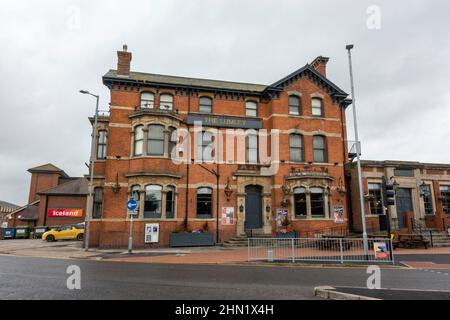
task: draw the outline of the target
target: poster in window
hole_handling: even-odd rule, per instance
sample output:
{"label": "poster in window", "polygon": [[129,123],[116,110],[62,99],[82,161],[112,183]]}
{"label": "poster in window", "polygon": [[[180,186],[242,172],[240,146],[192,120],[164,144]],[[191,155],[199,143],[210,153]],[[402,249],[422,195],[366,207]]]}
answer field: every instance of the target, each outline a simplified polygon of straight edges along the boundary
{"label": "poster in window", "polygon": [[150,224],[145,224],[145,240],[144,238],[145,243],[158,243],[159,241],[159,223],[148,223]]}
{"label": "poster in window", "polygon": [[344,208],[342,205],[335,205],[333,208],[334,218],[334,222],[337,223],[345,223]]}
{"label": "poster in window", "polygon": [[221,222],[222,220],[222,225],[233,225],[234,223],[234,207],[222,207],[222,216]]}

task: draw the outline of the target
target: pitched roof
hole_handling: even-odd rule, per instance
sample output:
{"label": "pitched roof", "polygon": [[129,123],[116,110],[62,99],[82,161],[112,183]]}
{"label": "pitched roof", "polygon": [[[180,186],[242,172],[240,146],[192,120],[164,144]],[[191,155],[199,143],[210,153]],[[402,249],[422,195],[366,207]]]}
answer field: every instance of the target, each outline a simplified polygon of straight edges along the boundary
{"label": "pitched roof", "polygon": [[60,173],[65,176],[67,176],[67,174],[61,169],[50,163],[48,163],[43,165],[42,165],[28,169],[28,172],[33,173],[33,172],[52,173]]}
{"label": "pitched roof", "polygon": [[38,194],[47,195],[87,195],[88,193],[88,184],[86,179],[84,178],[79,178],[74,180],[63,183],[55,187],[45,190],[41,192],[38,192]]}
{"label": "pitched roof", "polygon": [[130,81],[135,81],[150,84],[162,84],[178,86],[192,87],[212,89],[218,89],[236,91],[244,91],[258,93],[262,93],[267,87],[267,85],[256,84],[236,82],[216,80],[184,77],[167,75],[137,72],[130,72],[130,77],[123,77],[117,76],[117,70],[109,70],[103,77],[103,81],[111,80]]}
{"label": "pitched roof", "polygon": [[1,201],[0,199],[0,207],[11,208],[16,208],[20,206],[4,201]]}
{"label": "pitched roof", "polygon": [[22,210],[16,211],[17,215],[17,219],[22,220],[38,220],[39,216],[39,208],[38,203],[32,203],[34,204],[30,204],[23,208]]}

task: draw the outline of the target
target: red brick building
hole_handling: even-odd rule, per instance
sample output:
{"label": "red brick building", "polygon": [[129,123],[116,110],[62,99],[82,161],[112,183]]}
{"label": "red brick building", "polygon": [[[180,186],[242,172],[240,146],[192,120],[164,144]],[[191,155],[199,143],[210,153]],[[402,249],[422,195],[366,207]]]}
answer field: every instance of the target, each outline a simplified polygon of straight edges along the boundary
{"label": "red brick building", "polygon": [[31,174],[31,178],[28,204],[11,212],[5,220],[8,224],[8,227],[25,226],[55,226],[76,224],[84,222],[87,196],[87,182],[85,178],[75,177],[70,177],[62,170],[52,164],[45,164],[28,170]]}
{"label": "red brick building", "polygon": [[147,223],[158,223],[160,232],[157,245],[168,246],[170,233],[200,229],[214,234],[219,226],[219,243],[248,231],[264,234],[273,234],[280,230],[278,217],[288,213],[289,228],[298,232],[301,237],[328,228],[347,228],[347,204],[344,177],[344,166],[347,160],[345,108],[350,104],[346,94],[326,77],[326,65],[329,58],[320,57],[271,85],[263,85],[181,77],[129,71],[132,56],[124,45],[124,50],[118,52],[117,70],[110,70],[103,77],[103,82],[110,90],[110,115],[99,117],[97,156],[95,168],[95,193],[93,219],[91,225],[91,245],[104,247],[127,246],[130,220],[127,215],[126,204],[128,199],[135,198],[139,203],[138,215],[134,220],[134,246],[145,247],[144,230]]}

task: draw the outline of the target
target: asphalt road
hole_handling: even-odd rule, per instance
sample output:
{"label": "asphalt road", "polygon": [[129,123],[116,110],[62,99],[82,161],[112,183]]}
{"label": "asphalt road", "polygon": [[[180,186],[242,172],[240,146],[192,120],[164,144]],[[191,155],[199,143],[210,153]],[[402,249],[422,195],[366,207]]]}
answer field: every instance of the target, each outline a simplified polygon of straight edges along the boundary
{"label": "asphalt road", "polygon": [[[171,265],[81,260],[69,260],[49,259],[0,255],[0,299],[178,299],[209,299],[220,300],[243,299],[314,299],[313,288],[324,285],[365,287],[367,276],[365,268],[331,268],[223,265]],[[390,269],[382,269],[381,286],[387,288],[441,290],[450,290],[450,276],[418,270]],[[66,270],[69,265],[78,265],[81,271],[81,290],[68,290],[66,284],[68,276]]]}

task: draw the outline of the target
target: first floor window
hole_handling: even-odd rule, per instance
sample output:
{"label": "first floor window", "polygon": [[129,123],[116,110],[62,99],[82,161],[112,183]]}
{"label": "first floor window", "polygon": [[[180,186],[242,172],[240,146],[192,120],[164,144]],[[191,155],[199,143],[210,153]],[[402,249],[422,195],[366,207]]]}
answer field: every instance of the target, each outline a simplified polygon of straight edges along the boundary
{"label": "first floor window", "polygon": [[310,189],[311,195],[310,193],[311,199],[311,213],[312,217],[324,217],[325,215],[325,210],[324,199],[325,201],[324,195],[324,191],[322,188],[318,187],[314,187]]}
{"label": "first floor window", "polygon": [[252,133],[247,136],[247,163],[254,164],[258,163],[258,137],[257,135]]}
{"label": "first floor window", "polygon": [[107,131],[105,130],[100,130],[98,133],[97,152],[97,159],[106,159],[107,143]]}
{"label": "first floor window", "polygon": [[164,126],[160,125],[150,125],[148,129],[148,154],[151,155],[163,155],[164,153]]}
{"label": "first floor window", "polygon": [[162,94],[160,97],[160,105],[159,109],[161,110],[168,111],[172,111],[173,107],[173,96],[169,94]]}
{"label": "first floor window", "polygon": [[369,183],[368,185],[369,195],[369,199],[370,213],[373,215],[379,215],[383,214],[382,187],[380,183]]}
{"label": "first floor window", "polygon": [[212,188],[206,187],[201,187],[197,189],[197,217],[200,218],[212,218]]}
{"label": "first floor window", "polygon": [[290,134],[289,138],[290,150],[290,160],[293,162],[302,162],[303,160],[302,138],[300,134]]}
{"label": "first floor window", "polygon": [[312,114],[313,116],[322,117],[323,115],[323,108],[322,99],[318,98],[313,98],[312,101]]}
{"label": "first floor window", "polygon": [[423,197],[425,212],[426,215],[433,215],[434,213],[433,202],[432,197],[431,186],[429,185],[423,185],[422,187],[421,185],[421,190]]}
{"label": "first floor window", "polygon": [[445,214],[450,215],[450,186],[440,186],[440,191],[442,200],[442,204],[443,210]]}
{"label": "first floor window", "polygon": [[197,145],[197,160],[200,161],[212,161],[213,159],[213,134],[208,131],[198,132]]}
{"label": "first floor window", "polygon": [[145,92],[141,93],[141,105],[140,103],[141,108],[149,109],[153,109],[154,107],[154,94],[150,92]]}
{"label": "first floor window", "polygon": [[166,198],[166,218],[170,218],[168,219],[174,218],[174,214],[175,194],[175,189],[173,186],[169,186],[167,187]]}
{"label": "first floor window", "polygon": [[256,117],[258,115],[257,108],[257,103],[252,101],[247,101],[246,104],[246,116],[252,116]]}
{"label": "first floor window", "polygon": [[158,185],[149,185],[145,187],[145,191],[144,214],[144,218],[161,218],[161,211],[162,191],[162,187]]}
{"label": "first floor window", "polygon": [[135,200],[139,203],[140,195],[140,186],[138,185],[134,185],[131,187],[130,194],[130,199],[134,199]]}
{"label": "first floor window", "polygon": [[313,136],[313,156],[314,162],[319,163],[324,163],[327,161],[326,150],[326,141],[324,136],[316,135],[318,136]]}
{"label": "first floor window", "polygon": [[168,150],[168,154],[169,158],[175,158],[175,160],[178,156],[176,147],[177,143],[177,132],[176,128],[172,127],[170,127],[169,130],[169,137]]}
{"label": "first floor window", "polygon": [[307,214],[307,208],[306,201],[307,201],[305,188],[301,187],[298,187],[294,189],[294,203],[295,217],[298,218],[306,218]]}
{"label": "first floor window", "polygon": [[95,219],[100,219],[102,218],[103,202],[103,188],[99,187],[96,187],[94,190],[93,209],[92,218]]}
{"label": "first floor window", "polygon": [[289,114],[292,115],[300,115],[301,111],[300,110],[300,101],[301,101],[299,97],[294,95],[290,95],[292,96],[289,96]]}
{"label": "first floor window", "polygon": [[143,154],[144,133],[143,127],[144,126],[140,125],[136,127],[135,126],[134,133],[134,138],[133,136],[134,142],[134,146],[133,150],[134,156],[139,156]]}

